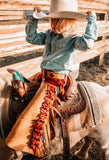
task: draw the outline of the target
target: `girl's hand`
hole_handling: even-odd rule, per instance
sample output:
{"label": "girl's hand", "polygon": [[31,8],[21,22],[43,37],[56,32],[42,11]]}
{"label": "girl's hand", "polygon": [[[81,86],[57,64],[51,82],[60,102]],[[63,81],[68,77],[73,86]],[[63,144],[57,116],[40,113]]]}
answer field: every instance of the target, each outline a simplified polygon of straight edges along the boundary
{"label": "girl's hand", "polygon": [[33,10],[33,14],[36,10],[38,14],[40,11],[41,13],[41,8],[39,7],[34,7]]}
{"label": "girl's hand", "polygon": [[92,15],[95,16],[95,11],[89,11],[87,12],[88,16]]}

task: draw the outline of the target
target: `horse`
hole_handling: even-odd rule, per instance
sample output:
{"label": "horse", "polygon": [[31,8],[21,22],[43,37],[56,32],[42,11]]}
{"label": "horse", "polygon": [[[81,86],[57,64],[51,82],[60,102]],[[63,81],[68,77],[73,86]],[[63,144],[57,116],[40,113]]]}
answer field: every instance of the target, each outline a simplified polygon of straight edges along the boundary
{"label": "horse", "polygon": [[[91,87],[91,89],[95,94],[92,100],[93,104],[99,103],[100,113],[100,115],[101,121],[97,124],[92,127],[88,127],[84,128],[74,131],[72,127],[72,125],[74,117],[72,116],[71,115],[68,119],[69,123],[68,129],[69,127],[70,147],[71,148],[78,142],[82,139],[84,139],[84,142],[79,150],[74,153],[74,156],[81,158],[86,160],[88,157],[88,151],[94,141],[98,142],[103,150],[105,151],[105,160],[109,160],[109,114],[109,85],[108,85],[104,87],[96,83],[92,82],[86,82],[82,81],[84,82],[76,82],[79,84],[81,83],[90,85]],[[1,86],[0,91],[0,97],[1,101],[0,110],[0,115],[1,119],[0,126],[0,130],[1,138],[5,138],[8,134],[11,129],[13,124],[10,123],[9,116],[9,102],[11,86],[9,82],[3,77],[0,77],[0,82]],[[57,126],[56,135],[54,139],[50,141],[50,149],[51,155],[55,155],[59,154],[63,152],[63,146],[62,133],[62,129],[61,124],[59,120],[57,120]],[[23,152],[19,151],[13,151],[12,154],[9,159],[12,160],[21,160],[23,156]],[[93,106],[96,110],[96,106],[97,105]],[[88,91],[87,89],[87,94],[89,94]],[[96,99],[95,101],[95,97],[96,95]]]}

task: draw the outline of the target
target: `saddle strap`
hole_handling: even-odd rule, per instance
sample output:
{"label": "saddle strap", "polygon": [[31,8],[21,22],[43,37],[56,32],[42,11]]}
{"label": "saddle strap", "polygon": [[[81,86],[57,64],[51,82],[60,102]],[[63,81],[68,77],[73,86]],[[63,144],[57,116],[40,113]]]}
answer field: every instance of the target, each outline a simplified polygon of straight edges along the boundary
{"label": "saddle strap", "polygon": [[68,120],[68,116],[67,112],[61,112],[61,121],[62,129],[63,143],[63,160],[65,160],[69,159],[70,160],[70,142],[69,137],[68,126],[68,122],[67,124]]}

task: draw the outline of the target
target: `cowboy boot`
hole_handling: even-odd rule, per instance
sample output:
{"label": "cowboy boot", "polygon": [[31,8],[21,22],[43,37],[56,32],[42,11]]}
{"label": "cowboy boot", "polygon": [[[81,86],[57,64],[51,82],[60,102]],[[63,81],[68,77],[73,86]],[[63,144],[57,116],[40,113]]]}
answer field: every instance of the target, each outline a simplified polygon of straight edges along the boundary
{"label": "cowboy boot", "polygon": [[57,93],[57,88],[60,89],[61,93],[64,93],[64,86],[66,82],[65,75],[61,74],[58,74],[44,70],[43,69],[43,73],[44,77],[40,87],[29,104],[27,105],[26,109],[22,112],[6,139],[6,143],[9,147],[14,149],[17,150],[26,152],[34,155],[40,157],[42,157],[46,155],[48,151],[51,137],[50,132],[50,112],[52,115],[51,117],[54,117],[54,110],[56,111],[53,106],[53,104],[55,101],[57,97],[56,95]]}
{"label": "cowboy boot", "polygon": [[[18,85],[17,80],[12,80],[12,85],[11,85],[7,83],[3,80],[2,85],[3,88],[1,88],[1,97],[0,101],[1,105],[0,104],[1,116],[1,123],[0,136],[4,138],[6,138],[10,131],[16,120],[28,104],[31,100],[39,88],[42,81],[42,73],[38,72],[40,73],[37,73],[27,79],[23,76],[20,74],[24,80],[24,85],[23,83],[25,90],[25,94],[22,98],[19,94],[18,90],[15,89],[18,88],[14,86],[19,86]],[[11,69],[9,69],[12,75],[15,73],[15,70]],[[17,83],[14,85],[13,84],[13,83]]]}
{"label": "cowboy boot", "polygon": [[16,93],[18,93],[20,97],[24,97],[28,92],[34,90],[36,91],[39,87],[42,80],[42,73],[39,72],[35,74],[28,79],[23,76],[22,74],[17,71],[13,69],[7,69],[8,72],[11,73],[13,78],[11,82],[12,84],[12,86]]}
{"label": "cowboy boot", "polygon": [[15,87],[16,92],[18,92],[18,93],[22,98],[25,94],[25,90],[24,87],[23,83],[24,85],[24,79],[19,72],[13,69],[7,69],[8,72],[12,74],[13,80],[11,82],[14,89]]}

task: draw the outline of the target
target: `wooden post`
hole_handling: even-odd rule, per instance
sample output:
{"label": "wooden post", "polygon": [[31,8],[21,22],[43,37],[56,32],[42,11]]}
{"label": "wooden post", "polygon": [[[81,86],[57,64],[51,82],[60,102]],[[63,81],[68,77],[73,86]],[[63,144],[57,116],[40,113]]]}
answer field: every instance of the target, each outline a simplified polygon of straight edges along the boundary
{"label": "wooden post", "polygon": [[[102,65],[103,63],[105,51],[101,54],[100,53],[99,60],[99,65]],[[105,24],[108,20],[108,10],[105,14]],[[106,33],[104,33],[102,37],[103,43],[105,43],[106,37]],[[104,50],[105,50],[105,49],[104,48]]]}
{"label": "wooden post", "polygon": [[25,19],[25,10],[23,10],[23,19]]}

